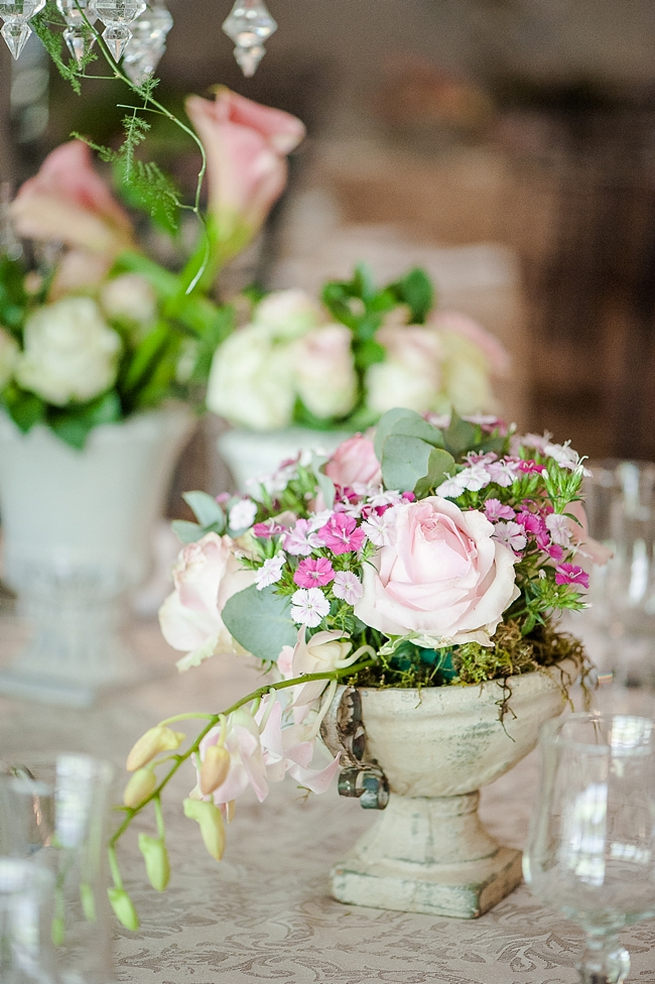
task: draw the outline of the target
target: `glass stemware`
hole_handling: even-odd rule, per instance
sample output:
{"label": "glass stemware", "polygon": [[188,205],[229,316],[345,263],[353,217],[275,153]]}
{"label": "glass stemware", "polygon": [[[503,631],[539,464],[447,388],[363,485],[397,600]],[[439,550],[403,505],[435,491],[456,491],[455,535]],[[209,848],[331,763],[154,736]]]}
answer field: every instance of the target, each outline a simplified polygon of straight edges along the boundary
{"label": "glass stemware", "polygon": [[106,846],[113,790],[114,770],[110,763],[77,753],[61,753],[50,758],[0,764],[0,855],[31,860],[52,874],[54,879],[54,902],[49,936],[53,944],[56,970],[61,984],[109,984],[114,978],[112,966],[112,926],[107,893],[108,878]]}
{"label": "glass stemware", "polygon": [[582,984],[622,984],[630,968],[629,954],[618,938],[622,928],[655,915],[655,721],[646,717],[576,713],[547,723],[541,730],[542,778],[538,799],[533,812],[523,862],[524,878],[535,896],[582,927],[587,938],[579,971]]}

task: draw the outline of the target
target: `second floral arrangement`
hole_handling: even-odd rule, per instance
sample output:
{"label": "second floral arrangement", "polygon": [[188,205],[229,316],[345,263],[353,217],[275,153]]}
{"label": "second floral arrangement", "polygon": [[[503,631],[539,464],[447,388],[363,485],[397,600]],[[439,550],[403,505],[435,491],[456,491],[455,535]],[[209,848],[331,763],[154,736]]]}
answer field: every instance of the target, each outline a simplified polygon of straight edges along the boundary
{"label": "second floral arrangement", "polygon": [[234,426],[256,431],[272,431],[295,425],[321,430],[336,429],[355,432],[373,424],[388,410],[399,405],[420,412],[445,412],[451,407],[461,414],[498,411],[496,385],[508,369],[508,355],[498,340],[468,316],[440,308],[433,283],[422,269],[414,269],[393,282],[378,287],[366,266],[361,265],[347,281],[327,281],[319,298],[297,289],[276,290],[249,298],[242,323],[216,352],[208,382],[207,407]]}

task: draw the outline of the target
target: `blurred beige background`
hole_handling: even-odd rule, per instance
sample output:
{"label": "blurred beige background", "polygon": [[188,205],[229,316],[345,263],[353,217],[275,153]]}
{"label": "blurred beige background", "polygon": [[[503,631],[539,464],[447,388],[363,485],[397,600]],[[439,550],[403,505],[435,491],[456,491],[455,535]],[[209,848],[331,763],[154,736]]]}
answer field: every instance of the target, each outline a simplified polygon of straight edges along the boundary
{"label": "blurred beige background", "polygon": [[[471,313],[504,341],[513,356],[514,372],[504,392],[506,414],[524,429],[548,430],[592,456],[613,455],[655,458],[655,342],[655,5],[652,0],[318,0],[268,0],[279,27],[253,80],[244,79],[233,62],[230,41],[220,30],[232,0],[168,0],[175,23],[160,70],[160,97],[179,107],[185,94],[223,82],[245,95],[295,112],[307,123],[308,137],[293,159],[289,187],[260,242],[226,276],[225,289],[256,277],[265,286],[316,286],[328,277],[346,275],[357,261],[365,260],[381,280],[418,263],[434,276],[442,303]],[[110,141],[117,129],[116,99],[123,95],[110,85],[93,83],[77,98],[54,74],[37,43],[14,65],[7,51],[0,50],[0,178],[15,188],[73,128]],[[213,444],[213,425],[185,459],[182,488],[192,484]],[[186,147],[158,147],[181,181],[192,175],[196,162]]]}

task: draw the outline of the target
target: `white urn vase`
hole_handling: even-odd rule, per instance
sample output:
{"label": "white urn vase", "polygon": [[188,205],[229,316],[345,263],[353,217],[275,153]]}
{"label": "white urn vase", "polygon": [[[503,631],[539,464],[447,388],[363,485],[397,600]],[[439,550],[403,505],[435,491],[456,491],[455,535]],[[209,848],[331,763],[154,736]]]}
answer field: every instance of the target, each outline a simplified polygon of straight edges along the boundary
{"label": "white urn vase", "polygon": [[24,435],[7,416],[0,414],[0,528],[2,535],[2,580],[16,594],[14,625],[16,631],[9,660],[0,665],[0,693],[77,706],[91,705],[101,689],[134,679],[137,667],[124,637],[127,593],[142,584],[150,572],[152,539],[157,521],[161,519],[175,464],[194,427],[194,415],[182,404],[138,414],[118,423],[95,427],[81,451],[68,446],[44,426],[36,426]]}
{"label": "white urn vase", "polygon": [[217,443],[219,454],[229,470],[237,491],[245,492],[258,480],[272,474],[282,462],[294,459],[300,451],[313,451],[326,454],[332,453],[340,443],[352,436],[352,432],[341,430],[319,430],[301,427],[290,427],[282,429],[267,431],[256,431],[243,428],[230,428],[218,436]]}
{"label": "white urn vase", "polygon": [[[416,689],[340,688],[322,728],[323,740],[333,754],[341,750],[343,768],[338,785],[341,795],[359,796],[363,806],[380,810],[374,823],[330,873],[330,892],[338,901],[363,906],[465,918],[478,917],[512,891],[521,881],[521,852],[498,844],[484,827],[478,814],[479,789],[508,771],[535,746],[541,724],[563,711],[566,688],[574,683],[576,673],[572,664],[567,664],[509,678],[505,692],[502,681],[488,681],[479,686],[471,685]],[[507,698],[510,709],[501,720],[498,706]]]}

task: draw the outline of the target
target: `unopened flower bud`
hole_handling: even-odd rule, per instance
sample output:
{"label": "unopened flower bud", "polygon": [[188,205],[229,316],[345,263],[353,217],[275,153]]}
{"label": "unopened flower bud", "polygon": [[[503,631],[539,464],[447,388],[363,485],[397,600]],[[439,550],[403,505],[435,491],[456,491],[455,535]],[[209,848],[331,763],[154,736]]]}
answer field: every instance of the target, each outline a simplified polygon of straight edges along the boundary
{"label": "unopened flower bud", "polygon": [[126,769],[131,772],[146,765],[161,752],[177,750],[186,737],[184,733],[174,731],[166,725],[158,725],[151,728],[140,737],[129,752],[126,763]]}
{"label": "unopened flower bud", "polygon": [[185,817],[196,821],[199,825],[205,847],[209,854],[219,862],[222,858],[225,842],[223,819],[220,810],[212,802],[188,798],[183,801]]}
{"label": "unopened flower bud", "polygon": [[131,930],[137,930],[140,924],[136,910],[130,897],[124,889],[115,887],[111,887],[107,890],[110,903],[115,914],[121,924]]}
{"label": "unopened flower bud", "polygon": [[158,891],[164,891],[168,884],[170,876],[170,866],[167,849],[163,837],[154,837],[140,832],[138,840],[139,848],[144,859],[148,878],[154,889]]}
{"label": "unopened flower bud", "polygon": [[207,748],[199,773],[199,785],[203,795],[209,795],[224,782],[228,772],[230,763],[230,754],[223,745],[212,745]]}
{"label": "unopened flower bud", "polygon": [[157,780],[156,775],[153,769],[149,767],[145,767],[139,769],[132,775],[127,784],[124,791],[123,798],[124,805],[133,809],[137,808],[150,796],[157,786]]}

